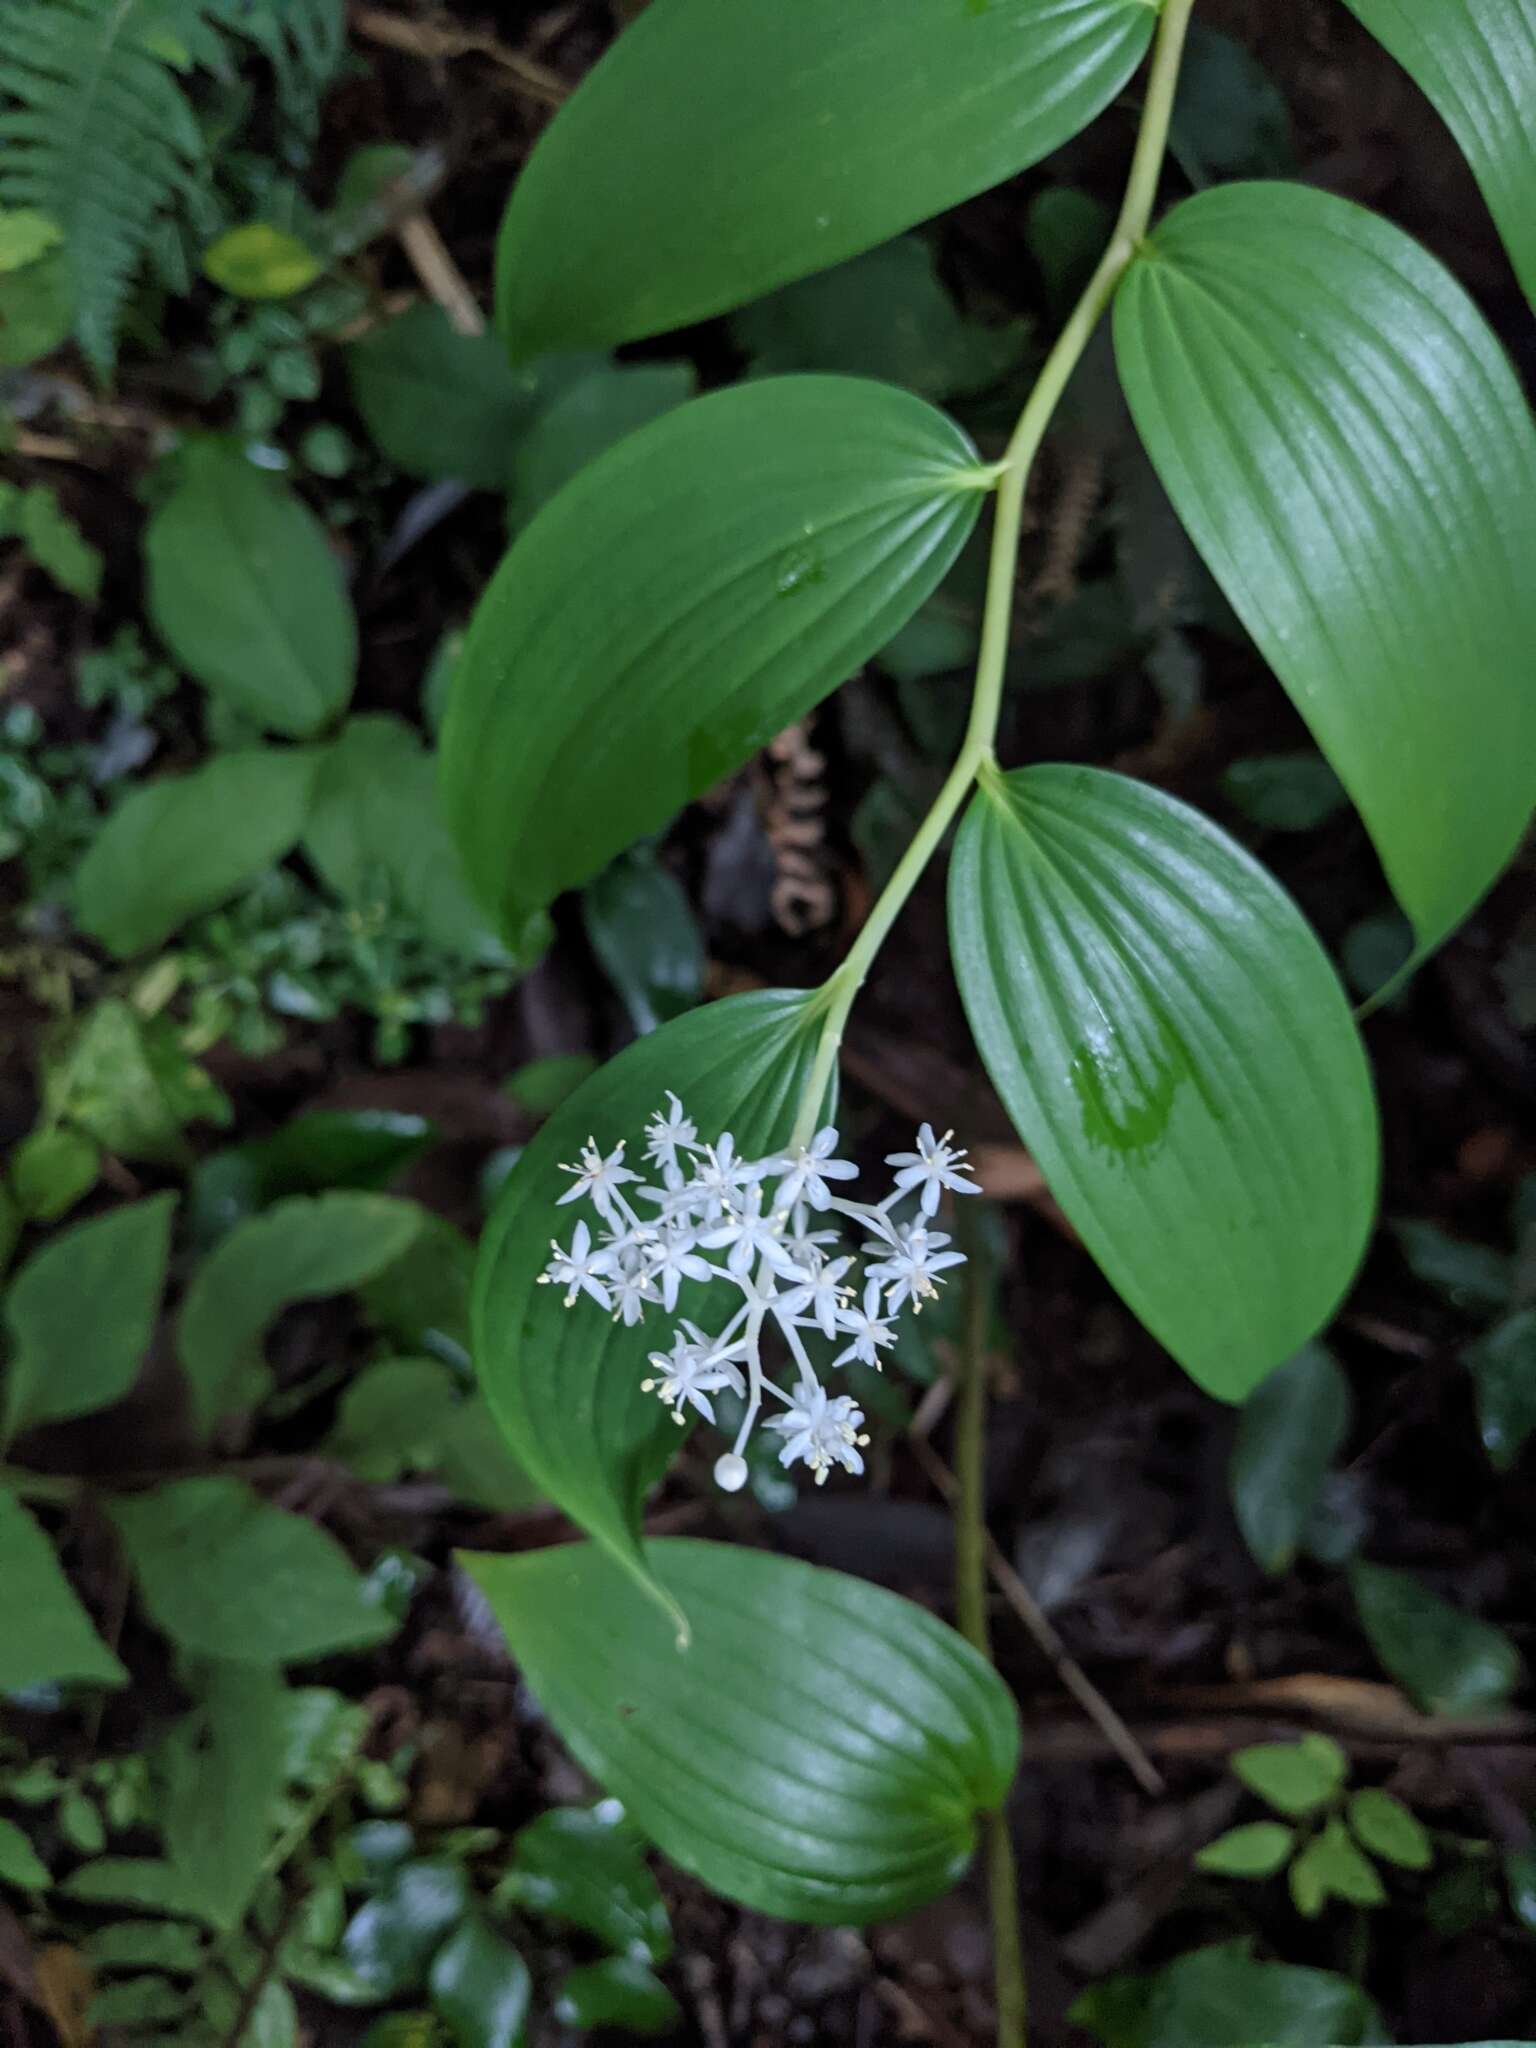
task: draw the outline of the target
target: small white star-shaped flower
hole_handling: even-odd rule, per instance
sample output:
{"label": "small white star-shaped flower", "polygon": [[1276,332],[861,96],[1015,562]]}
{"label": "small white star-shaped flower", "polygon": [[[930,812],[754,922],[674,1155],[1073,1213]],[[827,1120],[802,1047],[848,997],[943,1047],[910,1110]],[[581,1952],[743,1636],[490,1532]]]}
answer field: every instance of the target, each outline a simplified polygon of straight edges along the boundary
{"label": "small white star-shaped flower", "polygon": [[937,1213],[942,1191],[946,1188],[961,1196],[982,1192],[976,1182],[966,1177],[971,1170],[965,1165],[966,1149],[952,1145],[953,1131],[946,1131],[942,1138],[936,1138],[932,1126],[924,1122],[917,1135],[916,1150],[887,1156],[885,1164],[898,1168],[894,1186],[904,1194],[921,1188],[921,1207],[929,1218]]}
{"label": "small white star-shaped flower", "polygon": [[786,1467],[803,1460],[814,1475],[817,1485],[822,1485],[834,1463],[857,1475],[864,1469],[861,1451],[870,1439],[858,1433],[864,1420],[863,1412],[849,1396],[830,1397],[814,1379],[802,1377],[786,1415],[772,1418],[765,1426],[786,1438],[778,1460]]}
{"label": "small white star-shaped flower", "polygon": [[699,1243],[710,1250],[730,1247],[727,1263],[730,1273],[739,1279],[748,1274],[758,1257],[765,1258],[773,1270],[797,1282],[804,1277],[783,1245],[783,1215],[777,1211],[763,1212],[764,1192],[761,1184],[751,1186],[742,1205],[700,1236]]}
{"label": "small white star-shaped flower", "polygon": [[736,1155],[733,1134],[725,1132],[714,1146],[706,1146],[693,1176],[693,1188],[709,1221],[742,1206],[748,1188],[761,1179],[765,1163],[746,1160]]}
{"label": "small white star-shaped flower", "polygon": [[810,1316],[827,1337],[835,1337],[838,1331],[840,1314],[851,1290],[841,1284],[844,1275],[853,1262],[852,1256],[848,1255],[826,1264],[809,1278],[780,1295],[775,1304],[775,1312],[784,1318]]}
{"label": "small white star-shaped flower", "polygon": [[576,1224],[570,1251],[565,1251],[556,1240],[550,1240],[554,1256],[539,1278],[541,1284],[553,1284],[567,1288],[564,1305],[568,1308],[573,1305],[579,1293],[585,1293],[606,1311],[612,1308],[612,1298],[604,1277],[612,1271],[614,1255],[610,1249],[592,1250],[590,1229],[583,1219]]}
{"label": "small white star-shaped flower", "polygon": [[699,1340],[696,1331],[694,1342],[681,1334],[675,1337],[671,1352],[651,1352],[648,1362],[657,1369],[657,1377],[642,1381],[642,1391],[655,1393],[673,1410],[673,1419],[680,1424],[684,1421],[684,1408],[690,1406],[712,1424],[715,1416],[709,1396],[727,1386],[740,1395],[746,1390],[743,1377],[735,1363],[726,1354],[715,1352],[708,1340]]}
{"label": "small white star-shaped flower", "polygon": [[825,1211],[830,1205],[833,1196],[827,1182],[856,1179],[858,1170],[855,1164],[833,1157],[839,1138],[836,1128],[828,1126],[817,1132],[809,1146],[801,1147],[788,1162],[789,1171],[777,1187],[775,1199],[779,1206],[787,1208],[802,1200],[818,1211]]}
{"label": "small white star-shaped flower", "polygon": [[667,1098],[670,1108],[666,1114],[660,1111],[654,1113],[647,1127],[646,1157],[665,1172],[678,1166],[678,1150],[691,1151],[696,1148],[698,1135],[696,1124],[685,1115],[679,1097],[669,1090]]}
{"label": "small white star-shaped flower", "polygon": [[620,1184],[638,1181],[639,1176],[623,1165],[625,1145],[621,1139],[612,1153],[603,1157],[593,1137],[582,1147],[579,1165],[562,1165],[561,1170],[575,1176],[573,1185],[558,1198],[557,1205],[564,1205],[582,1198],[590,1198],[605,1219],[612,1219],[617,1206],[616,1195]]}
{"label": "small white star-shaped flower", "polygon": [[708,1281],[713,1277],[714,1269],[695,1249],[696,1239],[691,1230],[673,1226],[663,1232],[658,1243],[651,1250],[645,1276],[659,1291],[664,1308],[669,1314],[676,1309],[681,1280]]}
{"label": "small white star-shaped flower", "polygon": [[895,1331],[880,1313],[882,1288],[879,1279],[869,1279],[866,1283],[862,1307],[845,1307],[839,1314],[840,1328],[853,1339],[832,1361],[833,1367],[840,1367],[853,1360],[879,1370],[884,1365],[878,1351],[895,1343]]}
{"label": "small white star-shaped flower", "polygon": [[937,1295],[937,1275],[946,1269],[965,1262],[963,1254],[943,1250],[950,1240],[945,1233],[930,1233],[920,1223],[897,1230],[898,1243],[886,1260],[866,1267],[866,1278],[885,1283],[887,1313],[896,1313],[909,1297],[917,1310],[923,1301]]}

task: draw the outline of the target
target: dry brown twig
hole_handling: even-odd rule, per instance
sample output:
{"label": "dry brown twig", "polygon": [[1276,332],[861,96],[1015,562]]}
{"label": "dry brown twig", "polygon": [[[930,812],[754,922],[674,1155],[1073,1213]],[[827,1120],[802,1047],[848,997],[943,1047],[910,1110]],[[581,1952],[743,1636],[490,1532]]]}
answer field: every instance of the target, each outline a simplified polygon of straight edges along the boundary
{"label": "dry brown twig", "polygon": [[533,98],[550,108],[558,107],[571,91],[569,84],[553,69],[509,47],[490,35],[450,27],[436,22],[411,20],[383,9],[353,5],[350,18],[353,31],[368,40],[427,61],[474,55],[482,56],[510,75]]}

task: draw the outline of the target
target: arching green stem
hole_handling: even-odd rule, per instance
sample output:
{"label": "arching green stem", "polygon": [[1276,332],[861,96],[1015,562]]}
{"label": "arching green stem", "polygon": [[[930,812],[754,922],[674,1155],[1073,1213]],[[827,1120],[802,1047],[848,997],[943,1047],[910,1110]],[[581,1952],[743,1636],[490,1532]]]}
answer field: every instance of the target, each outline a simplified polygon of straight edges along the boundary
{"label": "arching green stem", "polygon": [[791,1138],[792,1148],[809,1142],[830,1081],[851,1007],[884,941],[925,868],[964,803],[979,772],[992,761],[1004,687],[1025,497],[1033,463],[1068,383],[1147,232],[1165,154],[1181,58],[1194,0],[1164,0],[1137,140],[1122,206],[1109,244],[1050,353],[1020,415],[997,475],[997,496],[979,653],[967,731],[951,771],[845,958],[821,991],[821,1036]]}

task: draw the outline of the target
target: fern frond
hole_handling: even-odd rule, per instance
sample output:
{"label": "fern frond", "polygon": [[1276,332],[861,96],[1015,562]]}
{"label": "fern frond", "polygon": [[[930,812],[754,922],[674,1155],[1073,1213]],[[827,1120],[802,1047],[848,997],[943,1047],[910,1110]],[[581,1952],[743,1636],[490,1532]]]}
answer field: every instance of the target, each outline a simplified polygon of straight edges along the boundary
{"label": "fern frond", "polygon": [[112,366],[123,303],[156,220],[172,205],[204,149],[192,109],[155,40],[164,16],[154,0],[0,0],[0,91],[11,103],[0,112],[0,206],[38,208],[62,228],[76,312],[76,335],[87,356],[104,375]]}
{"label": "fern frond", "polygon": [[272,66],[282,113],[305,142],[312,142],[324,93],[336,75],[346,51],[344,0],[205,0],[214,22],[243,36],[264,54]]}

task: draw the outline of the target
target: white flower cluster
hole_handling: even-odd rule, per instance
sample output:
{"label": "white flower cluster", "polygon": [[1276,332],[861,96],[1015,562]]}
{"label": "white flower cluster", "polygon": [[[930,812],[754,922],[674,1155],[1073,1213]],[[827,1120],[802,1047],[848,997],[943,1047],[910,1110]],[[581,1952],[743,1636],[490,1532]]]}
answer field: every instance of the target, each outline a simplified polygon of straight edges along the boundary
{"label": "white flower cluster", "polygon": [[[740,1158],[730,1132],[704,1144],[676,1094],[646,1127],[645,1155],[661,1182],[647,1186],[625,1163],[623,1141],[605,1156],[590,1138],[560,1204],[588,1199],[601,1221],[599,1238],[579,1220],[568,1250],[556,1243],[541,1282],[564,1288],[567,1308],[583,1294],[627,1325],[639,1323],[648,1305],[675,1314],[683,1281],[726,1283],[741,1300],[717,1334],[680,1317],[670,1350],[652,1352],[644,1390],[655,1392],[681,1424],[690,1408],[713,1424],[712,1396],[727,1388],[748,1402],[735,1446],[715,1464],[716,1481],[727,1491],[740,1490],[749,1475],[742,1453],[767,1394],[785,1405],[765,1426],[782,1436],[781,1464],[805,1463],[820,1485],[834,1464],[862,1473],[863,1412],[849,1395],[828,1395],[806,1343],[817,1336],[838,1347],[823,1372],[857,1361],[878,1368],[895,1335],[892,1320],[909,1301],[915,1312],[936,1293],[942,1272],[964,1262],[945,1234],[932,1228],[943,1189],[962,1195],[979,1192],[964,1164],[965,1153],[924,1123],[913,1151],[888,1156],[896,1184],[878,1206],[847,1200],[833,1189],[857,1177],[857,1167],[835,1156],[839,1133],[829,1126],[789,1156]],[[766,1378],[762,1356],[764,1334],[777,1329],[799,1376],[791,1393]],[[854,1252],[841,1252],[837,1230],[813,1226],[835,1216],[849,1218],[866,1233],[861,1273]],[[894,1212],[907,1197],[915,1198],[916,1214],[899,1223]]]}

